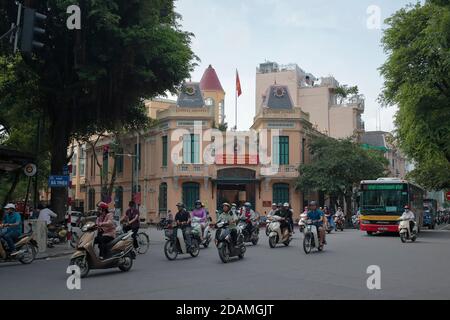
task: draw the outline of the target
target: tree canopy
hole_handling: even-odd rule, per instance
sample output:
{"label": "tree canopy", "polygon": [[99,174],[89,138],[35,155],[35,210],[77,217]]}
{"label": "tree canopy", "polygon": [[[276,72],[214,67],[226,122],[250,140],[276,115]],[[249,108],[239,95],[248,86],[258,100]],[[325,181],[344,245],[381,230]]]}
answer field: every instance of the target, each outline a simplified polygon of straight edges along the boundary
{"label": "tree canopy", "polygon": [[396,116],[397,136],[401,148],[407,156],[416,162],[416,168],[409,176],[427,188],[437,190],[450,187],[450,109],[450,0],[433,0],[422,4],[410,5],[398,11],[386,21],[389,27],[384,32],[382,43],[388,56],[387,60],[380,70],[385,79],[381,100],[386,105],[397,105],[399,110]]}
{"label": "tree canopy", "polygon": [[306,191],[319,191],[329,195],[332,198],[341,198],[350,197],[353,192],[353,187],[358,185],[362,180],[369,179],[375,179],[384,175],[388,162],[380,151],[366,150],[362,149],[360,145],[348,139],[344,140],[337,140],[327,137],[315,137],[310,143],[309,148],[312,155],[311,163],[300,165],[299,170],[300,174],[297,185],[299,189]]}
{"label": "tree canopy", "polygon": [[[0,55],[5,63],[15,60],[13,71],[16,75],[26,74],[36,79],[27,96],[33,100],[33,104],[22,104],[22,115],[36,109],[48,122],[49,142],[51,158],[51,174],[60,174],[64,165],[68,162],[67,149],[72,139],[119,128],[131,130],[139,128],[148,122],[144,100],[159,95],[163,95],[168,91],[174,92],[190,74],[197,59],[190,47],[193,34],[181,30],[179,23],[180,17],[174,10],[174,0],[141,0],[137,1],[121,0],[53,0],[41,1],[25,0],[25,5],[47,15],[45,37],[40,39],[46,46],[30,56],[22,55],[22,59],[18,59],[4,45],[0,47]],[[0,2],[0,20],[3,26],[9,26],[16,20],[17,8],[12,1]],[[74,4],[80,5],[82,19],[81,30],[67,30],[67,7]],[[65,190],[52,189],[52,204],[60,216],[64,214]],[[13,93],[19,93],[28,88],[24,83],[2,83]],[[0,107],[2,111],[7,106],[0,95]]]}

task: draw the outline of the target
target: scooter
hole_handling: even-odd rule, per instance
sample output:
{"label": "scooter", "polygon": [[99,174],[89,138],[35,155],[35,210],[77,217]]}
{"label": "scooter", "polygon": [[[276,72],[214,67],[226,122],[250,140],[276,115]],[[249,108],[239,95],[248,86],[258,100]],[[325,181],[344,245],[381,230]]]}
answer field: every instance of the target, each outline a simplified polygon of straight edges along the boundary
{"label": "scooter", "polygon": [[326,227],[326,231],[329,235],[332,232],[333,228],[333,223],[331,222],[335,222],[333,220],[333,218],[331,214],[325,215],[325,216],[327,219]]}
{"label": "scooter", "polygon": [[91,269],[106,269],[118,267],[121,271],[127,272],[132,268],[133,262],[136,256],[133,245],[132,230],[117,237],[108,244],[109,255],[102,260],[95,252],[95,239],[97,234],[98,226],[93,222],[88,222],[83,226],[82,231],[83,233],[80,238],[76,250],[72,256],[70,261],[70,265],[75,265],[79,267],[80,271],[80,275],[82,278],[86,277]]}
{"label": "scooter", "polygon": [[200,241],[200,245],[203,245],[204,249],[208,247],[212,238],[211,232],[210,229],[210,224],[208,223],[207,222],[202,234],[202,228],[201,219],[197,217],[193,217],[192,222],[192,234],[199,239],[201,238],[200,235],[201,233],[202,235],[203,240]]}
{"label": "scooter", "polygon": [[358,216],[359,215],[353,215],[352,218],[352,223],[354,228],[359,230],[360,228],[360,220]]}
{"label": "scooter", "polygon": [[166,242],[164,248],[164,252],[167,259],[172,261],[176,259],[179,254],[189,254],[193,257],[197,257],[200,252],[200,238],[192,233],[186,235],[191,237],[191,246],[190,250],[188,250],[184,237],[182,228],[177,226],[170,225],[166,227],[165,232]]}
{"label": "scooter", "polygon": [[[415,242],[417,238],[418,230],[417,225],[415,221],[410,219],[398,219],[400,220],[399,229],[400,238],[402,242],[404,244],[407,240],[411,240],[413,242]],[[414,221],[414,226],[412,232],[410,229],[410,221]]]}
{"label": "scooter", "polygon": [[245,220],[241,220],[238,225],[238,227],[243,235],[244,239],[244,242],[247,243],[251,242],[253,245],[257,245],[257,244],[259,240],[259,227],[257,226],[253,226],[253,229],[251,233],[248,232],[247,228],[247,224]]}
{"label": "scooter", "polygon": [[229,228],[229,223],[223,221],[219,221],[216,225],[217,230],[216,233],[216,240],[215,240],[218,252],[220,258],[223,263],[228,263],[231,257],[237,257],[242,260],[246,251],[246,247],[244,242],[244,238],[241,232],[237,228],[237,237],[236,244],[233,243],[231,236],[231,231]]}
{"label": "scooter", "polygon": [[344,230],[345,221],[343,217],[341,216],[336,216],[335,218],[334,216],[335,227],[335,231],[341,230],[342,233]]}
{"label": "scooter", "polygon": [[269,227],[270,232],[269,237],[269,245],[271,248],[275,248],[277,244],[282,243],[286,246],[290,246],[289,245],[292,239],[292,235],[286,227],[284,230],[281,230],[281,221],[287,220],[286,219],[275,215],[271,217],[271,221]]}
{"label": "scooter", "polygon": [[306,228],[307,215],[306,213],[302,213],[300,216],[300,219],[298,223],[299,227],[301,233],[303,233]]}
{"label": "scooter", "polygon": [[32,238],[33,232],[30,225],[30,231],[21,235],[18,240],[15,244],[16,250],[18,251],[15,255],[11,256],[9,252],[5,249],[8,247],[6,240],[2,237],[0,239],[0,257],[1,261],[5,262],[18,261],[24,264],[29,264],[33,262],[35,258],[38,251],[38,246],[36,241]]}
{"label": "scooter", "polygon": [[303,245],[304,252],[307,254],[311,253],[311,252],[313,248],[317,248],[319,252],[323,250],[323,244],[321,247],[320,242],[318,231],[316,227],[311,220],[308,220],[304,234]]}

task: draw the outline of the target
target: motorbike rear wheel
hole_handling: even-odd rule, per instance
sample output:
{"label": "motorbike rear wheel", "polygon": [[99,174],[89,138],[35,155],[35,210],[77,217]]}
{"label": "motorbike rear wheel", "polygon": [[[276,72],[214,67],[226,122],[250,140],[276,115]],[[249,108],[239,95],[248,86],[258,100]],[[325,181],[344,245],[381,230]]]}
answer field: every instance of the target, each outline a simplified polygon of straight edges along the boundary
{"label": "motorbike rear wheel", "polygon": [[305,253],[308,254],[311,252],[312,248],[312,238],[311,234],[307,233],[304,238],[303,241],[303,248]]}
{"label": "motorbike rear wheel", "polygon": [[83,278],[87,277],[88,274],[90,269],[89,266],[89,264],[85,255],[74,258],[70,261],[70,265],[74,265],[79,267],[80,271],[80,277]]}
{"label": "motorbike rear wheel", "polygon": [[27,243],[20,249],[23,250],[24,250],[24,252],[19,260],[22,264],[29,264],[33,262],[36,256],[37,252],[36,247],[29,243]]}
{"label": "motorbike rear wheel", "polygon": [[178,255],[178,252],[176,248],[174,243],[171,241],[166,241],[164,248],[164,252],[167,259],[171,261],[176,259]]}

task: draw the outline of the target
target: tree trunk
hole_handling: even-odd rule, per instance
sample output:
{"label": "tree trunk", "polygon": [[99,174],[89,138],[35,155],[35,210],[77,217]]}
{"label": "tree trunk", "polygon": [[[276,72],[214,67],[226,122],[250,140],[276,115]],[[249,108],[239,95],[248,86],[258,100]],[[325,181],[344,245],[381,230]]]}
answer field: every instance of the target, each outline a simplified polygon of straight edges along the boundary
{"label": "tree trunk", "polygon": [[21,170],[16,170],[15,172],[13,181],[9,191],[8,192],[5,196],[3,203],[3,207],[9,202],[10,202],[12,195],[13,194],[20,179]]}
{"label": "tree trunk", "polygon": [[[50,147],[51,149],[51,175],[62,175],[63,167],[68,164],[67,153],[69,142],[69,136],[70,128],[68,124],[68,117],[66,112],[64,106],[60,106],[59,112],[50,114],[50,137],[52,142]],[[57,220],[62,221],[65,217],[68,192],[68,188],[51,188],[51,209],[58,215]]]}

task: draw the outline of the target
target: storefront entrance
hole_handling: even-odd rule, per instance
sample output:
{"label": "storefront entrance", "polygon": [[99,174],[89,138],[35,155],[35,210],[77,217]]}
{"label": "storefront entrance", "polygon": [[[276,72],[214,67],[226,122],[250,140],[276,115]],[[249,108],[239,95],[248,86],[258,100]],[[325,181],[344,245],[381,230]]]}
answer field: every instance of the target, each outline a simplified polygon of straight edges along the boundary
{"label": "storefront entrance", "polygon": [[255,208],[256,192],[256,185],[258,182],[255,178],[255,171],[253,170],[242,168],[229,168],[220,170],[217,173],[218,178],[215,182],[217,191],[217,207],[220,212],[222,207],[221,204],[225,202],[231,203],[235,203],[239,206],[242,206],[247,201],[251,203],[253,209]]}

